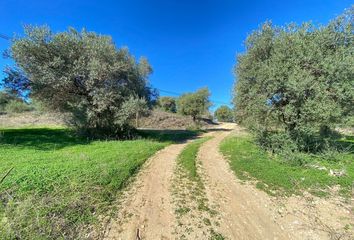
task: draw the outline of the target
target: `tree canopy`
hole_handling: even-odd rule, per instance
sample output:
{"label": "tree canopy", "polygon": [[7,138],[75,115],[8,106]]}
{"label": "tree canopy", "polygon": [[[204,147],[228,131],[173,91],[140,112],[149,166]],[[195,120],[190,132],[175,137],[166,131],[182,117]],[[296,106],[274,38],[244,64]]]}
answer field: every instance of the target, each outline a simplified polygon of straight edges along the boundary
{"label": "tree canopy", "polygon": [[353,116],[354,108],[354,65],[353,8],[352,8],[325,26],[317,27],[311,23],[305,23],[301,25],[290,24],[284,27],[279,27],[267,22],[247,37],[246,44],[246,52],[238,55],[235,70],[237,77],[237,83],[235,89],[234,103],[236,107],[236,119],[256,131],[262,136],[268,135],[276,129],[283,129],[289,138],[294,142],[297,148],[305,150],[309,148],[309,142],[315,139],[316,134],[322,129],[327,129],[349,116]]}
{"label": "tree canopy", "polygon": [[194,93],[188,93],[184,94],[178,98],[177,104],[177,108],[178,112],[184,115],[188,115],[192,117],[194,121],[199,117],[204,114],[208,112],[208,110],[211,105],[211,103],[209,99],[210,93],[208,89],[209,88],[202,88],[200,89]]}
{"label": "tree canopy", "polygon": [[234,118],[234,114],[232,110],[232,109],[225,105],[221,105],[215,112],[214,115],[217,119],[218,121],[223,122],[232,122]]}
{"label": "tree canopy", "polygon": [[[46,26],[41,27],[25,26],[25,36],[14,40],[11,48],[10,55],[15,61],[18,68],[25,74],[32,97],[38,99],[51,109],[63,112],[68,112],[71,116],[70,123],[90,134],[101,134],[112,136],[123,137],[125,131],[130,128],[129,121],[140,107],[131,107],[135,104],[141,106],[142,101],[149,103],[153,96],[151,89],[148,85],[148,77],[153,70],[145,58],[136,61],[126,48],[116,48],[110,36],[105,36],[84,30],[80,32],[72,28],[60,33],[54,33]],[[18,86],[15,81],[19,77],[10,77],[15,75],[17,71],[13,71],[5,80],[8,86]]]}
{"label": "tree canopy", "polygon": [[175,113],[176,111],[176,102],[175,98],[167,96],[163,96],[158,99],[158,106],[165,111]]}

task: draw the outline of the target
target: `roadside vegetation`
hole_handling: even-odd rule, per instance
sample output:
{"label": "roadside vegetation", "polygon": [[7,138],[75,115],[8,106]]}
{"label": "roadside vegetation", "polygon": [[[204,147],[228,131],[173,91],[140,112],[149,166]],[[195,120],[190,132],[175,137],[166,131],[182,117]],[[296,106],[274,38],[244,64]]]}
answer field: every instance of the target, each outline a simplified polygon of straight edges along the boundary
{"label": "roadside vegetation", "polygon": [[144,131],[142,139],[123,141],[110,141],[90,140],[76,136],[74,131],[64,128],[21,128],[17,129],[0,129],[0,154],[1,158],[0,171],[1,178],[10,171],[0,185],[0,235],[2,239],[75,239],[86,238],[88,234],[100,227],[100,220],[114,210],[112,204],[118,196],[120,190],[124,187],[131,176],[135,174],[145,161],[158,150],[175,141],[180,141],[197,134],[196,132],[187,131],[162,133]]}
{"label": "roadside vegetation", "polygon": [[221,149],[225,155],[229,157],[232,169],[242,178],[249,176],[259,180],[258,186],[270,192],[281,189],[287,193],[299,192],[299,190],[307,190],[319,195],[327,195],[329,188],[337,184],[341,187],[340,192],[348,196],[354,181],[354,154],[353,137],[337,132],[339,126],[350,127],[350,120],[354,115],[353,49],[353,19],[354,6],[325,26],[316,26],[310,22],[301,25],[291,24],[283,27],[275,26],[270,22],[264,23],[260,28],[249,35],[246,41],[246,52],[238,56],[235,71],[237,78],[234,101],[237,122],[247,128],[253,137],[228,138],[222,145]]}
{"label": "roadside vegetation", "polygon": [[[352,185],[354,181],[354,161],[353,157],[354,149],[354,137],[345,138],[339,141],[345,142],[351,145],[353,152],[332,154],[334,153],[312,154],[298,154],[291,158],[299,158],[303,164],[289,162],[284,156],[272,154],[261,149],[255,142],[252,136],[232,136],[224,140],[220,147],[222,153],[226,156],[230,163],[231,168],[241,180],[257,180],[257,187],[272,195],[282,195],[301,194],[304,190],[318,196],[328,196],[331,194],[340,194],[347,198],[351,197],[352,191]],[[340,189],[334,187],[338,185]]]}
{"label": "roadside vegetation", "polygon": [[353,29],[353,20],[354,6],[343,14],[326,25],[317,27],[311,23],[304,23],[300,25],[293,24],[282,27],[276,26],[269,22],[264,23],[260,28],[249,35],[246,41],[246,52],[238,56],[235,72],[237,79],[235,90],[234,102],[236,107],[236,119],[255,134],[256,140],[261,147],[276,152],[282,151],[315,153],[329,149],[330,144],[328,143],[336,126],[354,116],[354,93],[353,66],[354,58],[352,53],[354,48]]}

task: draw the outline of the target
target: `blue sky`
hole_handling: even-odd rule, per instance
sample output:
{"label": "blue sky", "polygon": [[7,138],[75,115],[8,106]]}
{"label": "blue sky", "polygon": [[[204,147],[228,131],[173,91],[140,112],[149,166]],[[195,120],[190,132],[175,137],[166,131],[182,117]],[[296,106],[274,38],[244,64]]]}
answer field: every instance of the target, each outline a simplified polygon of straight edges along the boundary
{"label": "blue sky", "polygon": [[[318,0],[266,1],[256,0],[252,1],[222,0],[178,0],[173,1],[165,0],[128,0],[124,1],[102,0],[98,1],[80,0],[59,0],[55,1],[41,0],[0,0],[0,33],[11,36],[15,33],[21,34],[23,24],[48,25],[55,31],[64,31],[69,25],[78,29],[84,28],[103,34],[108,34],[112,36],[117,46],[128,46],[131,52],[138,57],[144,54],[153,66],[154,72],[150,79],[154,87],[174,92],[184,92],[193,91],[201,87],[208,86],[212,93],[212,99],[226,103],[230,102],[233,83],[235,78],[232,73],[232,69],[236,62],[235,55],[244,51],[243,42],[248,34],[266,20],[272,20],[275,24],[280,25],[291,22],[299,23],[311,20],[316,23],[326,23],[341,13],[354,2],[346,0]],[[0,51],[4,51],[10,43],[0,38]],[[0,69],[10,64],[9,60],[0,59]],[[161,95],[167,95],[161,91]]]}

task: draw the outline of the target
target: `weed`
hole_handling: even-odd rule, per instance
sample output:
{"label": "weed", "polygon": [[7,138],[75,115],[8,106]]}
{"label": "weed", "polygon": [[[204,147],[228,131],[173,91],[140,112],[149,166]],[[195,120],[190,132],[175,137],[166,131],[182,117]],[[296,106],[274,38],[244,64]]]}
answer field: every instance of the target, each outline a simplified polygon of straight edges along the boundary
{"label": "weed", "polygon": [[210,235],[211,235],[209,239],[212,240],[223,240],[225,239],[223,235],[217,232],[214,231],[216,230],[210,229]]}

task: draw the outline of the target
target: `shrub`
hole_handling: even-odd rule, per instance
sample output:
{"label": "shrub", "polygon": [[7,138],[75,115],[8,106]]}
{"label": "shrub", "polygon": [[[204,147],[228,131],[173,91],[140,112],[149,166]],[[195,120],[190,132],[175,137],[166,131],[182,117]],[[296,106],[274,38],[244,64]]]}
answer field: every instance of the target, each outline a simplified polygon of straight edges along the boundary
{"label": "shrub", "polygon": [[34,110],[33,106],[30,105],[24,102],[15,100],[13,100],[6,104],[5,108],[5,112],[10,113],[21,113]]}
{"label": "shrub", "polygon": [[167,112],[170,112],[175,113],[176,111],[176,102],[175,98],[166,96],[164,97],[160,97],[158,100],[158,106],[162,109]]}

